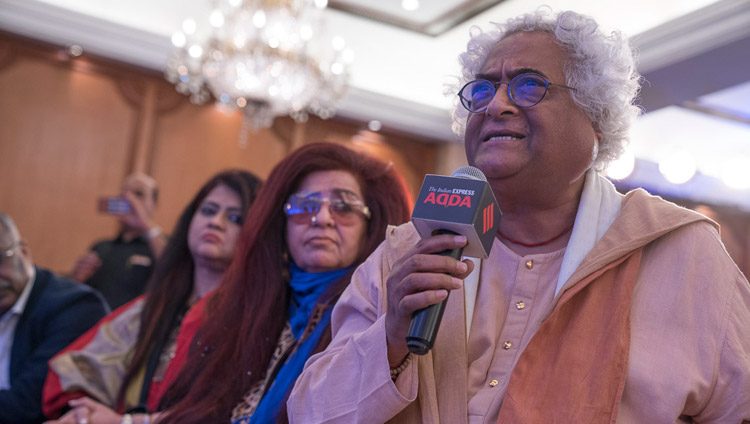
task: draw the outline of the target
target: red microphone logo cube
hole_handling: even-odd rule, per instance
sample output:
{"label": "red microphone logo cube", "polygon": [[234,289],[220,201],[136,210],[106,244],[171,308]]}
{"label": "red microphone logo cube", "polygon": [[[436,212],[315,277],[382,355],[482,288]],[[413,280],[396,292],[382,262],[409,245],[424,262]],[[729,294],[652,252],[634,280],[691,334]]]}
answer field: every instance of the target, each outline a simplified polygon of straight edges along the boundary
{"label": "red microphone logo cube", "polygon": [[489,184],[485,181],[474,179],[444,176],[428,174],[426,175],[412,214],[412,222],[422,238],[429,237],[434,231],[439,229],[450,230],[467,237],[468,243],[463,252],[464,256],[483,258],[487,258],[491,249],[499,223],[501,213]]}
{"label": "red microphone logo cube", "polygon": [[494,225],[494,216],[493,212],[495,203],[491,203],[483,209],[483,235],[493,229]]}

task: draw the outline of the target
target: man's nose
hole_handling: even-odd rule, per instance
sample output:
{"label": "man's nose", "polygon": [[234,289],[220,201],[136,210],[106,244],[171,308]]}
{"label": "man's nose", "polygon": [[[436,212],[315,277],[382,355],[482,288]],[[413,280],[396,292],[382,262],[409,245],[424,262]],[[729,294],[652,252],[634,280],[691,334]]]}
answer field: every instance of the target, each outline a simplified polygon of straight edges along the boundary
{"label": "man's nose", "polygon": [[495,94],[487,107],[485,114],[492,116],[500,116],[506,114],[518,114],[518,107],[510,97],[508,89],[507,83],[500,83],[496,88]]}

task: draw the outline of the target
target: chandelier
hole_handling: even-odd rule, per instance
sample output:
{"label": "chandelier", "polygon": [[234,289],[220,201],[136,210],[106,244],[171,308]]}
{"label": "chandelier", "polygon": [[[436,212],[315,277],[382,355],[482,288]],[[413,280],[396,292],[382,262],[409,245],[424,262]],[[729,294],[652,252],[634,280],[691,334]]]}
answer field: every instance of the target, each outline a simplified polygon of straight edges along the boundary
{"label": "chandelier", "polygon": [[346,92],[349,66],[354,54],[346,48],[342,37],[334,37],[327,42],[316,31],[323,29],[323,11],[327,5],[327,0],[213,0],[210,13],[203,26],[191,18],[183,22],[182,29],[171,36],[175,48],[168,62],[164,77],[176,86],[177,91],[188,96],[193,103],[202,104],[213,98],[222,105],[243,110],[245,118],[244,133],[249,123],[255,129],[269,127],[277,116],[289,115],[299,123],[307,120],[310,112],[326,120],[334,115],[337,102]]}

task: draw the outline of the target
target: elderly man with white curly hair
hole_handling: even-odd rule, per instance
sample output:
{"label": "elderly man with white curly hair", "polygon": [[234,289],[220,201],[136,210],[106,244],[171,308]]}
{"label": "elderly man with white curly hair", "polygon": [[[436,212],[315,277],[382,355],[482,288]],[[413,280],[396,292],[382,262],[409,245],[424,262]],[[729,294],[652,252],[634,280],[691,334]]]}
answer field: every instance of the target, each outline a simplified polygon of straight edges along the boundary
{"label": "elderly man with white curly hair", "polygon": [[[556,14],[542,9],[474,34],[461,58],[463,79],[453,129],[464,138],[467,161],[485,174],[503,214],[489,259],[460,261],[434,253],[465,245],[463,236],[437,235],[421,240],[411,223],[389,229],[385,242],[358,270],[334,310],[332,321],[333,340],[327,349],[309,360],[288,402],[289,418],[295,423],[647,423],[743,423],[750,420],[750,286],[724,249],[714,222],[638,189],[622,196],[599,172],[623,151],[629,126],[639,111],[633,103],[640,81],[627,40],[618,33],[604,34],[593,19],[573,12]],[[410,354],[405,341],[413,312],[444,300],[451,293],[433,350],[422,357]]]}

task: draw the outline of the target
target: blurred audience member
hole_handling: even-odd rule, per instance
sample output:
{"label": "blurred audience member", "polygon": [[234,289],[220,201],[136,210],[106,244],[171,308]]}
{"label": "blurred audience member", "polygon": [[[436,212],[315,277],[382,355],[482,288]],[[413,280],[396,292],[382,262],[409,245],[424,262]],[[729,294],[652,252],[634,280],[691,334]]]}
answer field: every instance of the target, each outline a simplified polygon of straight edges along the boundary
{"label": "blurred audience member", "polygon": [[[76,399],[85,396],[89,396],[118,411],[144,410],[155,407],[152,398],[154,393],[161,393],[160,385],[167,367],[174,356],[176,344],[192,320],[185,315],[195,303],[218,285],[231,260],[248,208],[255,198],[261,181],[247,171],[231,170],[220,173],[207,182],[184,210],[151,278],[145,295],[116,310],[50,361],[50,370],[44,390],[44,410],[47,417],[56,417],[65,410],[69,402],[73,406],[90,401]],[[102,422],[97,415],[78,417],[72,412],[59,422]]]}
{"label": "blurred audience member", "polygon": [[108,240],[100,240],[93,245],[88,253],[78,259],[70,276],[73,279],[87,284],[99,290],[113,309],[117,308],[143,293],[153,268],[153,262],[159,257],[167,242],[167,238],[159,226],[154,223],[153,218],[158,196],[158,190],[155,180],[149,176],[141,173],[135,173],[126,177],[121,190],[121,198],[126,201],[124,207],[110,208],[103,204],[102,212],[114,215],[119,220],[119,232],[116,238]]}
{"label": "blurred audience member", "polygon": [[43,419],[41,404],[42,389],[47,369],[47,360],[91,327],[109,311],[102,297],[92,289],[69,281],[48,271],[34,266],[30,249],[22,239],[12,219],[0,211],[0,424],[38,423]]}

